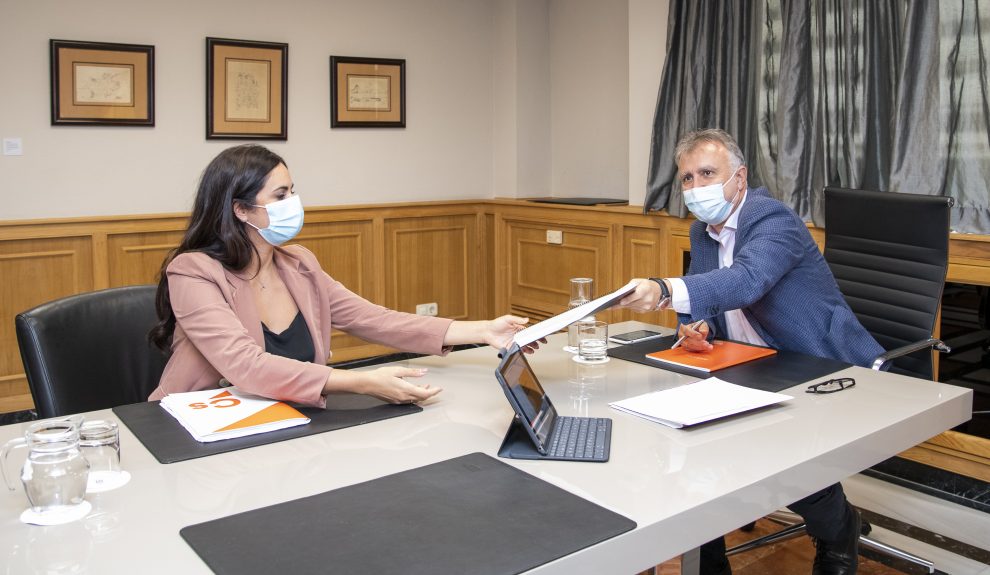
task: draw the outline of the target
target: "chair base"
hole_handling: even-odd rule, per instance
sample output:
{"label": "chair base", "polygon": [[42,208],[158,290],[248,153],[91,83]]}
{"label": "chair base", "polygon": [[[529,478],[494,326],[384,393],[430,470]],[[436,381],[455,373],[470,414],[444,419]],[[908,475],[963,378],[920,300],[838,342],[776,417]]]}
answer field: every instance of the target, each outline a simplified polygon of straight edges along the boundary
{"label": "chair base", "polygon": [[[799,515],[787,512],[777,512],[767,515],[767,519],[786,526],[783,530],[734,546],[726,551],[726,556],[731,556],[752,550],[756,548],[791,539],[806,533],[805,524],[799,521]],[[860,545],[871,550],[911,563],[920,567],[930,574],[936,573],[935,564],[931,561],[898,548],[883,543],[868,537],[873,527],[864,520],[862,524],[861,533],[859,540]]]}

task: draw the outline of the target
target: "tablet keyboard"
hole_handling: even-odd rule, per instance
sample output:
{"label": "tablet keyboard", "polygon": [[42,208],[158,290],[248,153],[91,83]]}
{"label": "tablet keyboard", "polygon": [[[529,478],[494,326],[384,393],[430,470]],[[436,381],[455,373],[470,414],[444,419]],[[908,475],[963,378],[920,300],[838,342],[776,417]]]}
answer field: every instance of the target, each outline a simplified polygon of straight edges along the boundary
{"label": "tablet keyboard", "polygon": [[608,448],[609,430],[611,422],[610,418],[598,418],[558,416],[548,446],[548,455],[555,458],[575,460],[603,461],[608,459]]}

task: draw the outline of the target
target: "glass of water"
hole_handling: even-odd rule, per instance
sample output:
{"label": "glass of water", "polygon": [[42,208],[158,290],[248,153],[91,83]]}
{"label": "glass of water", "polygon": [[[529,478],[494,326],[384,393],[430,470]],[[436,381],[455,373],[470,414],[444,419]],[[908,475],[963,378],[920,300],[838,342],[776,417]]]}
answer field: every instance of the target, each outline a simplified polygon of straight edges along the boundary
{"label": "glass of water", "polygon": [[603,363],[609,360],[607,352],[608,324],[602,321],[591,320],[593,321],[582,321],[577,323],[578,347],[578,354],[575,359],[583,363]]}
{"label": "glass of water", "polygon": [[[592,300],[594,296],[594,282],[593,278],[580,277],[569,279],[570,291],[570,297],[567,308],[571,309],[578,307]],[[568,343],[564,350],[572,353],[577,353],[578,349],[577,326],[575,323],[568,326]],[[595,319],[592,315],[581,321]]]}

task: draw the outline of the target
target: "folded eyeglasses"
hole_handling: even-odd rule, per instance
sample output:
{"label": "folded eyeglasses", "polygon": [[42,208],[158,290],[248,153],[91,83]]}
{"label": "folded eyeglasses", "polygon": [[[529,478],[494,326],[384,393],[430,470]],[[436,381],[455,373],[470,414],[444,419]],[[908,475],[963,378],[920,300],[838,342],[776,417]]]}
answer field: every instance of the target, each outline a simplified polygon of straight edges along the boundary
{"label": "folded eyeglasses", "polygon": [[806,389],[806,393],[825,394],[837,392],[855,386],[855,379],[846,377],[848,378],[839,378],[831,379],[811,385]]}

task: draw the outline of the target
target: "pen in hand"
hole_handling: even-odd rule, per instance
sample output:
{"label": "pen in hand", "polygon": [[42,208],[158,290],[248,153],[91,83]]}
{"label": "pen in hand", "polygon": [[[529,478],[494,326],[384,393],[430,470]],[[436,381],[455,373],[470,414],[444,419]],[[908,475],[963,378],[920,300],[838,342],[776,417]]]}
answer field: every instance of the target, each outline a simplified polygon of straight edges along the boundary
{"label": "pen in hand", "polygon": [[[671,347],[670,349],[674,349],[680,346],[687,337],[687,333],[678,338],[676,341]],[[706,321],[702,319],[690,325],[689,328],[692,330],[696,330]]]}

